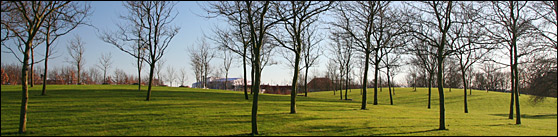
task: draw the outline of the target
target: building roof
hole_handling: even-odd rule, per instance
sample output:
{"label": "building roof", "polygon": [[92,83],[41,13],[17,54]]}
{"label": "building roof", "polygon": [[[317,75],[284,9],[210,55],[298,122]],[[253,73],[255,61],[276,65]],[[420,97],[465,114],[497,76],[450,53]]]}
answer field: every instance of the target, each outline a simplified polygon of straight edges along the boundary
{"label": "building roof", "polygon": [[213,83],[213,81],[217,82],[232,81],[237,80],[242,78],[218,78],[220,79],[216,79],[212,81]]}
{"label": "building roof", "polygon": [[333,81],[331,79],[327,78],[323,77],[325,78],[315,78],[308,82],[308,84],[313,83],[322,83],[323,82],[330,83]]}

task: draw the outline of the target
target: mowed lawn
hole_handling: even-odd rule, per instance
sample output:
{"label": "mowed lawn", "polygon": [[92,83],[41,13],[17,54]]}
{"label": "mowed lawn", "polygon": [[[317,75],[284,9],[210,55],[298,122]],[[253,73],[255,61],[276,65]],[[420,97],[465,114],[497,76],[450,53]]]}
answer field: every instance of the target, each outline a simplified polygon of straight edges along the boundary
{"label": "mowed lawn", "polygon": [[[432,89],[432,109],[427,109],[427,88],[419,88],[416,92],[409,88],[395,88],[394,105],[390,105],[388,91],[385,87],[382,92],[378,91],[378,105],[373,105],[373,89],[368,89],[368,101],[367,110],[361,110],[361,99],[360,90],[356,89],[351,90],[348,95],[349,100],[340,100],[338,91],[334,96],[332,91],[308,93],[308,97],[297,96],[297,114],[290,114],[290,95],[259,94],[258,127],[261,136],[269,136],[278,135],[282,136],[299,135],[319,136],[338,135],[365,136],[378,135],[389,136],[393,135],[400,136],[508,136],[522,135],[533,136],[557,136],[557,98],[547,98],[544,102],[536,104],[529,102],[529,95],[520,95],[521,125],[515,125],[515,120],[508,120],[510,93],[490,92],[473,90],[473,94],[469,96],[469,113],[464,113],[462,89],[445,90],[446,108],[446,122],[448,130],[437,130],[439,126],[438,90]],[[129,85],[48,85],[47,96],[40,96],[41,85],[30,88],[28,112],[27,133],[22,135],[45,136],[53,135],[60,136],[85,135],[90,136],[124,135],[129,136],[141,135],[184,136],[210,136],[249,135],[251,131],[251,121],[252,95],[245,101],[243,92],[170,87],[153,87],[151,101],[145,101],[147,87],[142,87],[142,91],[137,91],[137,86]],[[13,86],[1,85],[1,136],[17,135],[21,98],[21,86]]]}

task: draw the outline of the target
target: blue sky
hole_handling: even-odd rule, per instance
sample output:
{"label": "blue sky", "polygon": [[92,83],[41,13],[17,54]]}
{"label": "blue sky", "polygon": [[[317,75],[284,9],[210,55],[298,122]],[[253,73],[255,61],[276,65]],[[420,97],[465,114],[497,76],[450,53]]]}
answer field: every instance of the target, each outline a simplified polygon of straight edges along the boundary
{"label": "blue sky", "polygon": [[[131,75],[137,75],[137,69],[133,64],[134,58],[111,45],[102,41],[98,36],[103,31],[108,30],[112,31],[117,29],[117,23],[124,22],[118,17],[127,13],[127,12],[121,1],[94,1],[90,3],[94,12],[89,18],[92,25],[99,29],[99,31],[93,27],[85,26],[78,27],[70,33],[62,37],[55,43],[58,57],[49,61],[49,68],[57,68],[71,65],[65,61],[69,58],[66,47],[69,40],[75,35],[79,35],[85,43],[85,68],[95,67],[102,54],[111,52],[113,64],[109,74],[113,74],[115,68],[121,69]],[[173,9],[179,13],[173,23],[181,28],[179,32],[172,41],[166,52],[162,59],[166,60],[165,66],[173,66],[178,75],[180,68],[185,68],[188,74],[186,85],[191,85],[195,80],[194,74],[191,68],[190,61],[188,54],[188,49],[196,43],[196,40],[202,38],[204,33],[207,35],[212,35],[212,28],[217,27],[225,27],[226,23],[221,19],[208,19],[197,15],[208,15],[200,6],[205,4],[205,1],[200,2],[192,1],[179,1]],[[262,84],[277,84],[284,85],[289,84],[292,79],[292,69],[287,66],[285,61],[279,53],[274,57],[281,64],[265,67],[262,74]],[[229,73],[229,77],[242,77],[242,64],[241,60],[237,60],[237,65],[233,65]],[[313,72],[324,73],[326,64],[328,59],[323,56],[320,59],[320,63],[317,67],[311,68],[309,76],[314,76]],[[7,64],[18,63],[17,59],[11,54],[1,53],[1,62]],[[212,61],[213,68],[218,67],[222,65],[222,59],[214,58]],[[395,80],[402,83],[404,74],[399,74]],[[44,52],[44,45],[36,49],[36,54]],[[322,42],[320,46],[327,47],[328,42]],[[144,69],[142,76],[148,75],[148,70]],[[1,51],[5,51],[4,46]],[[41,62],[39,66],[44,65]],[[165,69],[161,72],[164,73]]]}

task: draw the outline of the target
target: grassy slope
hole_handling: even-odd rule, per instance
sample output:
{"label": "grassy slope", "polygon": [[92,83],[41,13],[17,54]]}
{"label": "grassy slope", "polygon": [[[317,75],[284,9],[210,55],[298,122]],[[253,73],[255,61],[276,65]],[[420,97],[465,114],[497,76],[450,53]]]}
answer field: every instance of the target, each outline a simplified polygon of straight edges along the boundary
{"label": "grassy slope", "polygon": [[[258,119],[258,127],[261,135],[424,135],[450,135],[454,136],[471,135],[497,135],[501,136],[516,135],[540,135],[557,136],[557,98],[547,98],[543,103],[535,105],[528,102],[529,95],[520,95],[522,118],[522,125],[515,125],[515,120],[508,120],[510,94],[495,92],[473,91],[473,95],[469,97],[469,113],[465,114],[463,108],[463,91],[456,89],[446,93],[446,121],[448,130],[438,131],[439,111],[437,90],[434,90],[432,97],[432,109],[427,109],[427,90],[423,88],[414,93],[410,88],[396,88],[394,99],[395,105],[389,105],[389,97],[386,89],[379,93],[379,105],[372,105],[373,97],[373,89],[368,89],[368,110],[360,110],[360,90],[352,90],[348,95],[354,101],[339,100],[339,94],[333,95],[332,91],[309,93],[309,97],[297,97],[297,114],[289,114],[289,96],[265,94],[260,96]],[[50,85],[47,96],[40,96],[40,86],[31,87],[27,128],[29,135],[180,135],[245,135],[251,133],[250,122],[251,101],[243,100],[243,93],[236,91],[228,91],[159,87],[155,87],[152,96],[152,101],[145,101],[146,91],[137,92],[137,86],[127,85],[92,85],[70,86]],[[21,95],[21,86],[3,86],[1,88],[1,135],[17,135]]]}

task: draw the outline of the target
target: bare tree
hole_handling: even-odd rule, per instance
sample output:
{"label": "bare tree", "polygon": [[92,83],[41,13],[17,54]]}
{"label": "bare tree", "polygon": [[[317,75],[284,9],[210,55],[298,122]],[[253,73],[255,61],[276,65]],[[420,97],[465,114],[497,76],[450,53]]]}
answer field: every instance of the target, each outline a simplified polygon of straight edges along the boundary
{"label": "bare tree", "polygon": [[[135,66],[138,70],[137,76],[138,75],[137,81],[138,85],[138,92],[141,91],[142,80],[141,77],[141,70],[143,70],[145,60],[144,62],[142,58],[136,58],[136,60],[131,62],[133,66]],[[133,53],[135,54],[145,56],[144,49],[139,49],[141,50],[137,50]],[[145,81],[144,79],[143,81]]]}
{"label": "bare tree", "polygon": [[167,81],[168,81],[170,85],[168,85],[172,87],[173,80],[174,81],[176,80],[175,73],[175,69],[171,66],[167,66],[166,69],[166,75]]}
{"label": "bare tree", "polygon": [[365,65],[363,81],[363,86],[362,90],[363,94],[362,105],[361,109],[366,109],[367,99],[366,101],[367,94],[366,90],[367,86],[368,65],[372,51],[378,51],[377,45],[374,45],[372,42],[374,38],[371,34],[377,29],[374,29],[374,23],[382,10],[383,10],[388,6],[389,2],[371,1],[359,1],[355,2],[350,2],[342,3],[336,8],[337,22],[331,23],[335,27],[340,29],[355,40],[355,46],[353,48],[360,52],[364,53],[365,61],[366,65]]}
{"label": "bare tree", "polygon": [[85,44],[78,35],[75,35],[73,39],[68,43],[70,43],[67,48],[68,50],[69,56],[70,54],[71,59],[68,60],[69,63],[75,65],[77,70],[77,84],[80,85],[82,84],[81,77],[81,71],[85,62],[84,56],[85,50]]}
{"label": "bare tree", "polygon": [[289,50],[294,53],[293,65],[294,65],[291,94],[291,107],[290,112],[291,114],[296,113],[296,100],[298,84],[297,80],[300,72],[300,64],[303,47],[303,42],[305,38],[301,35],[304,31],[308,31],[307,27],[311,27],[309,26],[316,21],[319,14],[329,9],[332,3],[333,2],[325,3],[327,2],[311,1],[292,1],[288,2],[275,2],[275,14],[282,18],[287,19],[282,22],[284,27],[284,31],[278,31],[283,33],[288,32],[288,38],[280,38],[270,33],[273,38],[278,42],[280,46]]}
{"label": "bare tree", "polygon": [[250,32],[248,25],[244,22],[247,18],[245,7],[243,6],[243,2],[239,1],[231,2],[226,2],[223,1],[215,3],[211,3],[208,8],[203,7],[206,12],[213,14],[213,16],[209,16],[209,18],[214,18],[218,16],[224,16],[226,21],[231,25],[230,31],[223,30],[221,29],[217,29],[214,31],[217,36],[211,39],[219,43],[227,43],[221,45],[232,51],[242,57],[244,82],[243,81],[245,99],[248,100],[247,87],[247,59],[251,56],[248,50],[250,47],[249,43],[250,36],[249,32]]}
{"label": "bare tree", "polygon": [[410,23],[405,20],[409,20],[406,16],[402,16],[403,12],[400,12],[388,5],[391,3],[387,3],[384,5],[380,5],[376,17],[375,21],[372,22],[371,27],[372,32],[371,33],[373,44],[377,47],[373,48],[373,52],[374,57],[370,62],[374,65],[375,69],[374,87],[374,105],[378,105],[377,98],[377,89],[380,85],[378,84],[378,80],[382,80],[379,73],[381,68],[380,64],[381,64],[383,58],[393,50],[385,50],[392,47],[390,46],[397,45],[393,43],[400,43],[402,39],[396,39],[406,33],[409,28]]}
{"label": "bare tree", "polygon": [[209,73],[211,69],[209,64],[212,59],[216,57],[215,53],[205,39],[201,39],[201,41],[198,41],[198,46],[191,46],[194,47],[198,47],[196,48],[189,49],[189,53],[191,58],[191,64],[195,69],[197,71],[195,71],[197,79],[198,82],[201,82],[203,88],[207,88],[207,78]]}
{"label": "bare tree", "polygon": [[179,79],[181,83],[181,86],[184,86],[184,84],[187,79],[187,73],[185,69],[186,68],[181,68],[180,71],[180,78]]}
{"label": "bare tree", "polygon": [[[331,59],[336,63],[340,65],[338,65],[340,71],[338,80],[340,81],[344,81],[345,85],[345,100],[347,100],[348,87],[349,75],[351,70],[351,66],[352,66],[351,60],[354,49],[351,47],[354,43],[354,42],[353,38],[345,34],[341,31],[336,31],[334,30],[331,32],[330,39],[335,43],[330,45],[330,51],[335,56]],[[343,97],[342,88],[340,87],[343,87],[343,82],[339,82],[340,92],[340,99],[344,98]]]}
{"label": "bare tree", "polygon": [[22,68],[22,97],[19,129],[18,133],[24,133],[26,130],[27,115],[28,95],[28,78],[30,50],[40,36],[41,28],[47,17],[56,12],[65,13],[65,7],[71,2],[67,1],[65,2],[53,1],[1,1],[2,16],[1,23],[3,32],[8,35],[1,35],[5,36],[2,40],[2,44],[4,44],[6,40],[13,38],[17,39],[16,41],[22,42],[18,46],[22,47],[24,56],[23,55]]}
{"label": "bare tree", "polygon": [[[504,2],[493,2],[490,4],[492,12],[486,15],[490,23],[492,24],[488,31],[490,36],[509,50],[510,64],[505,64],[511,67],[511,87],[512,87],[509,119],[513,119],[513,106],[515,100],[516,118],[516,124],[521,124],[520,110],[518,98],[519,94],[519,78],[518,61],[520,57],[532,52],[525,49],[517,49],[522,47],[517,45],[529,45],[524,43],[526,38],[534,34],[535,28],[532,23],[537,17],[528,15],[528,2],[520,2],[516,1]],[[498,63],[502,65],[506,63]],[[505,32],[507,33],[500,33]]]}
{"label": "bare tree", "polygon": [[[251,91],[255,92],[253,99],[252,110],[252,135],[258,134],[257,125],[257,118],[258,98],[260,87],[260,83],[262,68],[266,64],[262,64],[262,60],[267,55],[261,53],[265,53],[266,48],[271,51],[270,45],[266,40],[267,31],[276,24],[285,19],[280,19],[274,18],[273,14],[269,14],[269,10],[274,8],[272,8],[269,1],[263,2],[258,2],[246,1],[244,2],[226,2],[216,3],[214,7],[212,7],[211,11],[216,11],[216,16],[223,16],[231,20],[237,20],[234,16],[230,18],[232,14],[226,14],[233,12],[234,13],[239,13],[245,17],[241,20],[239,24],[244,24],[248,31],[246,32],[251,53],[251,61],[253,78],[252,83],[252,87]],[[218,12],[221,10],[227,10],[232,11],[230,12]]]}
{"label": "bare tree", "polygon": [[318,57],[323,54],[321,48],[317,45],[320,41],[324,40],[314,36],[317,29],[314,29],[310,31],[306,31],[308,32],[301,35],[305,36],[305,40],[303,42],[302,55],[303,65],[305,69],[304,80],[304,89],[305,95],[303,96],[307,97],[308,90],[307,86],[308,82],[308,70],[312,67],[317,65],[318,63]]}
{"label": "bare tree", "polygon": [[143,67],[144,59],[146,55],[147,46],[144,29],[141,19],[143,15],[140,15],[142,11],[134,11],[140,7],[138,3],[124,2],[123,4],[129,11],[128,15],[120,15],[121,19],[128,21],[126,24],[117,24],[119,29],[114,32],[105,32],[99,36],[103,41],[112,45],[116,47],[120,50],[136,58],[135,64],[138,70],[138,91],[141,91],[141,71]]}
{"label": "bare tree", "polygon": [[[194,69],[194,73],[196,82],[199,84],[201,84],[203,81],[203,66],[201,62],[201,57],[194,53],[197,53],[195,52],[190,52],[190,64]],[[193,86],[194,88],[194,85]]]}
{"label": "bare tree", "polygon": [[98,69],[94,67],[91,67],[87,70],[89,75],[87,76],[90,77],[93,83],[96,84],[102,83],[104,81],[101,77],[101,73]]}
{"label": "bare tree", "polygon": [[90,5],[86,4],[82,6],[72,3],[71,2],[65,12],[55,12],[47,17],[43,25],[42,34],[45,35],[45,52],[44,65],[43,80],[42,95],[46,95],[46,88],[48,72],[48,60],[54,53],[55,46],[52,44],[61,36],[65,35],[80,25],[86,24],[85,19],[91,14]]}
{"label": "bare tree", "polygon": [[460,66],[458,60],[453,56],[448,56],[444,61],[444,73],[445,71],[443,78],[444,76],[444,87],[446,87],[450,89],[447,91],[451,92],[453,87],[457,87],[460,86],[461,82],[462,82],[461,75],[459,72]]}
{"label": "bare tree", "polygon": [[[178,32],[180,28],[172,25],[171,23],[178,14],[173,12],[174,6],[174,2],[164,1],[128,1],[123,4],[128,11],[128,15],[122,15],[121,18],[128,21],[129,25],[121,25],[120,31],[114,34],[106,33],[101,37],[105,42],[110,43],[118,48],[122,51],[131,55],[138,59],[138,62],[144,61],[150,66],[149,81],[146,101],[150,101],[151,90],[155,68],[156,63],[161,59],[170,43],[174,37]],[[138,69],[138,76],[142,72]],[[122,26],[133,27],[130,29]]]}
{"label": "bare tree", "polygon": [[334,83],[337,81],[337,70],[338,70],[336,65],[338,65],[336,64],[334,59],[330,59],[326,65],[327,70],[326,71],[326,77],[332,80],[333,84],[333,90],[332,90],[334,94],[332,95],[337,95],[335,94],[337,89],[337,84]]}
{"label": "bare tree", "polygon": [[252,60],[251,58],[252,66],[252,71],[254,76],[253,78],[251,91],[254,91],[253,103],[252,108],[252,135],[258,134],[257,125],[256,118],[257,120],[258,96],[260,88],[261,72],[261,64],[260,60],[261,56],[260,52],[264,45],[264,37],[268,29],[278,22],[267,22],[270,20],[265,20],[267,12],[270,8],[269,3],[271,2],[267,1],[264,3],[260,2],[256,2],[246,1],[244,6],[247,14],[248,24],[250,31],[250,45],[252,53]]}
{"label": "bare tree", "polygon": [[558,28],[558,22],[557,18],[558,14],[558,2],[554,1],[539,1],[533,4],[532,4],[531,8],[536,14],[538,16],[543,20],[541,24],[536,28],[539,33],[548,41],[548,44],[543,44],[543,45],[554,49],[557,53],[556,58],[558,58],[558,44],[557,37],[558,37],[556,29]]}
{"label": "bare tree", "polygon": [[38,41],[35,46],[31,47],[30,51],[31,59],[29,73],[30,73],[29,75],[30,87],[33,87],[35,82],[34,77],[34,65],[40,63],[42,60],[35,62],[35,58],[34,49],[39,46],[39,44],[43,43],[44,42],[44,38],[42,38],[39,43]]}
{"label": "bare tree", "polygon": [[[427,83],[428,91],[428,103],[427,108],[430,109],[431,107],[431,88],[432,86],[434,73],[437,67],[436,64],[436,58],[434,54],[434,53],[436,49],[430,46],[424,44],[426,43],[421,40],[414,39],[416,40],[413,41],[413,46],[406,50],[411,52],[413,55],[407,64],[411,64],[422,70],[426,72],[425,74],[428,80],[427,79],[428,85]],[[418,75],[414,75],[415,79],[414,82],[415,88],[417,85],[416,80],[419,76]]]}
{"label": "bare tree", "polygon": [[[400,38],[393,40],[396,41],[400,41],[398,42],[390,42],[388,48],[384,48],[381,50],[384,54],[385,52],[385,56],[386,57],[381,60],[386,69],[387,81],[389,94],[390,96],[390,104],[393,105],[392,88],[392,78],[395,74],[395,72],[397,72],[392,69],[396,69],[402,65],[399,64],[400,58],[401,60],[399,53],[403,46],[403,43],[406,43],[403,37],[398,37]],[[391,57],[389,53],[393,53],[396,55],[392,58],[389,57]],[[393,94],[395,94],[395,91],[393,91]]]}
{"label": "bare tree", "polygon": [[481,61],[484,56],[492,49],[488,39],[485,34],[487,33],[484,28],[485,24],[482,19],[482,7],[478,4],[474,2],[470,2],[468,3],[460,3],[459,10],[462,13],[455,16],[462,22],[457,24],[450,33],[454,33],[453,37],[455,40],[450,49],[455,50],[457,54],[454,55],[458,61],[459,70],[461,74],[460,76],[464,89],[464,105],[465,113],[468,113],[467,89],[472,79],[466,79],[473,74],[466,74],[471,68],[475,63]]}
{"label": "bare tree", "polygon": [[[32,45],[30,49],[30,59],[29,66],[30,64],[28,78],[30,88],[31,87],[33,87],[35,82],[34,79],[34,65],[44,60],[44,59],[37,61],[35,61],[35,56],[34,49],[38,47],[40,45],[45,41],[44,36],[40,34],[38,34]],[[13,55],[20,63],[24,63],[21,57],[19,57],[20,55],[25,53],[25,49],[22,45],[24,44],[22,40],[21,39],[17,39],[15,40],[11,40],[15,42],[12,44],[6,44],[2,41],[2,46],[9,50],[1,52],[5,53],[9,53]],[[17,47],[10,47],[12,46],[16,45],[15,46]],[[7,39],[10,36],[6,36]],[[13,49],[16,48],[18,49]]]}
{"label": "bare tree", "polygon": [[414,32],[415,38],[419,39],[424,42],[426,42],[426,45],[431,46],[437,48],[435,53],[437,64],[437,83],[439,95],[440,107],[440,119],[439,130],[446,130],[445,119],[445,107],[443,87],[443,73],[444,69],[443,65],[445,57],[453,52],[447,49],[447,48],[451,43],[448,33],[453,23],[455,23],[454,16],[451,15],[456,13],[453,11],[454,7],[454,2],[445,2],[433,1],[431,2],[423,2],[423,4],[418,6],[410,5],[424,15],[422,16],[414,16],[416,22],[420,30],[415,30]]}
{"label": "bare tree", "polygon": [[234,58],[232,57],[232,53],[231,51],[226,49],[222,49],[223,51],[222,57],[223,61],[223,68],[222,68],[225,73],[225,78],[224,89],[227,90],[228,78],[229,71],[233,62]]}
{"label": "bare tree", "polygon": [[161,71],[162,71],[166,61],[165,59],[163,59],[159,60],[156,64],[155,69],[155,73],[157,76],[157,82],[159,82],[155,84],[157,85],[161,85],[164,83],[162,82],[164,78],[165,80],[165,76],[163,75],[161,75]]}
{"label": "bare tree", "polygon": [[111,57],[112,59],[112,57],[111,53],[107,53],[109,54],[102,54],[100,59],[99,57],[99,64],[97,64],[97,67],[103,71],[103,84],[104,84],[108,83],[106,81],[106,75],[108,70],[112,64]]}

